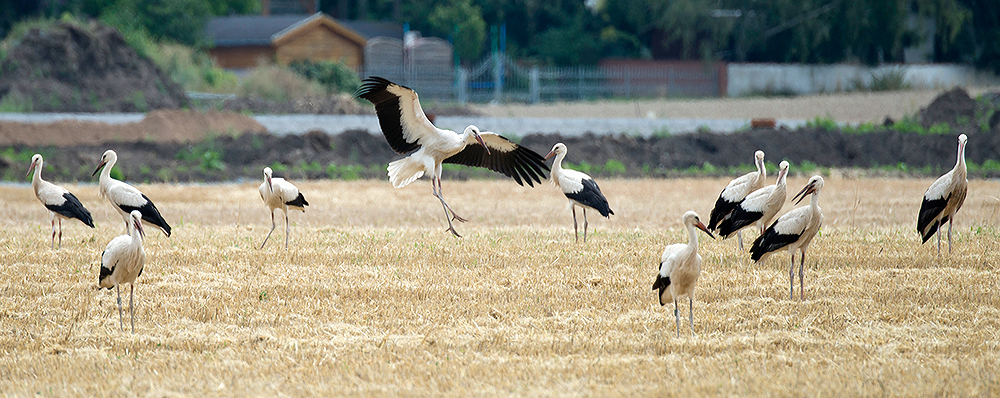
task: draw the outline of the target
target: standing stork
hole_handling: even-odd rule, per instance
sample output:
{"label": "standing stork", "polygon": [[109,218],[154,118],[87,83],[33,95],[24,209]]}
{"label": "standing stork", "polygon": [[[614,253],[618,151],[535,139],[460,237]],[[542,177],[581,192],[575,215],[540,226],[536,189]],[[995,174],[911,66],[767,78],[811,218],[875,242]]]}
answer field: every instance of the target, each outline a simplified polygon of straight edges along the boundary
{"label": "standing stork", "polygon": [[761,235],[766,227],[781,209],[786,198],[786,177],[789,165],[786,160],[779,163],[779,170],[776,183],[754,191],[740,202],[729,217],[725,218],[718,226],[718,234],[727,240],[735,233],[751,225],[756,225]]}
{"label": "standing stork", "polygon": [[[746,174],[730,181],[720,194],[710,215],[709,229],[718,232],[719,224],[726,218],[730,216],[734,210],[745,197],[751,193],[763,187],[766,179],[766,169],[764,165],[764,151],[758,150],[754,153],[755,164],[758,170]],[[743,251],[743,244],[741,232],[737,231],[740,250]]]}
{"label": "standing stork", "polygon": [[591,208],[597,211],[603,216],[607,218],[614,213],[610,208],[607,200],[594,180],[587,174],[573,170],[563,168],[561,164],[567,153],[567,147],[562,143],[557,143],[545,157],[546,160],[555,156],[550,175],[551,182],[559,188],[570,201],[573,215],[575,236],[579,241],[577,219],[575,210],[577,206],[582,207],[584,219],[584,241],[586,243],[588,222],[585,208]]}
{"label": "standing stork", "polygon": [[441,187],[442,163],[452,163],[487,168],[513,178],[521,186],[525,180],[530,186],[544,178],[544,171],[548,169],[540,155],[501,136],[490,132],[482,132],[474,125],[467,126],[462,134],[435,127],[428,119],[420,105],[417,93],[407,87],[398,85],[380,77],[368,77],[353,95],[369,101],[374,105],[381,129],[389,145],[396,153],[410,155],[388,164],[389,180],[395,188],[404,187],[426,173],[431,175],[432,185],[432,194],[440,200],[449,226],[447,230],[457,237],[461,237],[454,228],[452,220],[466,222],[464,218],[458,216],[444,200]]}
{"label": "standing stork", "polygon": [[61,247],[61,220],[76,218],[91,228],[95,227],[90,213],[74,195],[64,188],[41,179],[41,172],[43,168],[43,159],[41,154],[34,154],[31,161],[26,177],[34,172],[32,179],[32,187],[36,197],[51,213],[52,247],[55,248],[57,232],[56,226],[58,222],[58,237],[59,247]]}
{"label": "standing stork", "polygon": [[117,160],[117,153],[112,150],[107,150],[103,155],[99,164],[92,175],[96,175],[100,170],[99,187],[99,194],[111,203],[115,209],[122,216],[128,231],[129,216],[132,211],[139,210],[143,221],[159,228],[169,237],[171,233],[171,228],[161,215],[153,202],[144,194],[133,186],[118,180],[111,178],[110,173]]}
{"label": "standing stork", "polygon": [[272,169],[268,167],[263,168],[264,181],[259,187],[259,192],[265,205],[269,207],[271,216],[272,227],[262,244],[260,248],[262,249],[275,228],[274,214],[274,210],[278,208],[283,210],[286,225],[285,234],[285,247],[288,248],[289,234],[289,222],[287,212],[289,208],[305,212],[304,206],[310,205],[294,185],[281,178],[272,178]]}
{"label": "standing stork", "polygon": [[948,223],[948,236],[949,254],[952,249],[952,228],[954,216],[963,204],[967,194],[967,171],[964,157],[967,137],[964,133],[958,137],[958,151],[956,164],[953,169],[939,178],[926,190],[918,215],[917,231],[922,235],[922,243],[926,243],[936,232],[938,237],[938,252],[940,255],[941,239],[940,229],[944,223]]}
{"label": "standing stork", "polygon": [[693,335],[693,299],[696,282],[700,275],[702,258],[697,252],[698,246],[697,227],[714,239],[715,238],[702,222],[694,211],[688,211],[683,216],[681,220],[688,234],[688,243],[667,245],[662,255],[658,273],[651,290],[657,290],[661,306],[665,305],[672,300],[676,306],[674,312],[677,328],[677,334],[680,335],[680,328],[679,311],[677,302],[679,296],[687,295],[689,299],[689,321]]}
{"label": "standing stork", "polygon": [[142,246],[144,235],[142,224],[142,216],[138,210],[133,210],[129,215],[129,221],[127,225],[127,234],[116,237],[107,245],[101,257],[101,266],[99,278],[99,287],[108,289],[115,288],[118,294],[117,302],[119,311],[120,327],[123,331],[122,306],[120,288],[120,284],[129,283],[130,287],[129,308],[130,308],[132,333],[134,333],[135,320],[133,300],[134,294],[134,284],[137,277],[141,275],[144,266],[145,256]]}
{"label": "standing stork", "polygon": [[804,300],[804,263],[805,253],[809,244],[820,228],[823,216],[818,203],[818,195],[824,184],[824,179],[817,175],[812,177],[804,188],[792,198],[798,204],[808,195],[812,195],[810,204],[792,210],[778,218],[764,233],[755,240],[750,250],[752,260],[757,262],[771,253],[786,248],[791,255],[790,280],[790,299],[793,299],[794,283],[794,260],[796,251],[801,251],[799,274],[800,282],[800,300]]}

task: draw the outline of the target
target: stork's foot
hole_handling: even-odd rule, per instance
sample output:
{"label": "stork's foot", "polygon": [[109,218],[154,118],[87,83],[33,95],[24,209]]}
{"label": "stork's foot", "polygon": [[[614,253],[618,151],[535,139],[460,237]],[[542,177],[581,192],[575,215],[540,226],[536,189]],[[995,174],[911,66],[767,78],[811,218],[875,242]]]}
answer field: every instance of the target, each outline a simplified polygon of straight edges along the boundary
{"label": "stork's foot", "polygon": [[462,222],[467,222],[468,220],[459,216],[453,212],[452,213],[452,220]]}
{"label": "stork's foot", "polygon": [[451,232],[455,237],[462,238],[462,236],[452,227],[454,226],[449,226],[449,228],[445,230]]}

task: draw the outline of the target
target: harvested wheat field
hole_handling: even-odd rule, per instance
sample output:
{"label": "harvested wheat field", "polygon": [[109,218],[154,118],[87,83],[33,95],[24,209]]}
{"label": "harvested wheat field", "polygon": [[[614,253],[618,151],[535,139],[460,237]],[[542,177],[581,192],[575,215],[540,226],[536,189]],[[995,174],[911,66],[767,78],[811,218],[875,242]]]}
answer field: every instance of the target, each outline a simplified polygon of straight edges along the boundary
{"label": "harvested wheat field", "polygon": [[[297,182],[311,204],[305,213],[292,213],[291,248],[284,250],[281,226],[263,251],[257,248],[270,226],[267,212],[256,192],[257,184],[140,186],[175,228],[172,238],[147,227],[147,264],[136,286],[136,334],[120,330],[114,291],[96,290],[101,250],[122,228],[121,218],[96,195],[96,185],[68,186],[94,214],[97,230],[76,221],[65,223],[62,249],[49,249],[49,216],[26,186],[0,186],[0,239],[3,243],[0,306],[0,392],[13,396],[261,396],[430,394],[560,396],[595,395],[697,396],[714,395],[756,396],[931,395],[994,396],[1000,393],[1000,237],[997,230],[1000,181],[970,181],[970,194],[956,221],[954,253],[937,255],[932,244],[921,245],[914,229],[920,197],[932,180],[856,179],[830,176],[821,196],[826,223],[807,253],[806,301],[788,300],[788,256],[784,252],[756,265],[737,249],[735,240],[713,241],[700,234],[704,265],[696,297],[694,336],[684,323],[678,338],[670,306],[661,308],[651,287],[663,246],[686,240],[678,218],[690,208],[706,217],[725,180],[606,180],[601,184],[616,214],[609,220],[592,215],[590,241],[574,243],[571,214],[564,198],[551,185],[523,189],[510,181],[446,181],[443,187],[451,205],[470,222],[456,226],[466,237],[458,240],[444,231],[443,213],[426,179],[399,190],[384,181]],[[789,198],[805,184],[807,175],[789,179]]]}

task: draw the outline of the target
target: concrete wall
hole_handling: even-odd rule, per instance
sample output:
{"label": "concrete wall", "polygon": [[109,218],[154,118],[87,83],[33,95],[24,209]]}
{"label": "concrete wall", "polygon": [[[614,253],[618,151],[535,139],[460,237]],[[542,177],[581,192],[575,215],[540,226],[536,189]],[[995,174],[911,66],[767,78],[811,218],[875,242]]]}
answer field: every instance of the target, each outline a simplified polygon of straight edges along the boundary
{"label": "concrete wall", "polygon": [[870,86],[873,76],[902,71],[907,84],[916,89],[936,89],[963,86],[998,84],[997,77],[981,73],[968,66],[951,64],[904,64],[873,67],[843,64],[828,65],[778,64],[762,64],[730,63],[727,67],[728,82],[726,92],[728,96],[733,97],[760,94],[808,94],[850,91]]}

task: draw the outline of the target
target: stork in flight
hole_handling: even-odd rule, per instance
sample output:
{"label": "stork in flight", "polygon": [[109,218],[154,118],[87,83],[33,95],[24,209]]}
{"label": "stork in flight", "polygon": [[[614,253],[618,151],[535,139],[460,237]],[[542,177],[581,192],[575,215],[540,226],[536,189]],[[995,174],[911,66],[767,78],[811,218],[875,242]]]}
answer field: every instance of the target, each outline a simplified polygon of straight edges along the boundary
{"label": "stork in flight", "polygon": [[962,133],[958,138],[958,152],[956,164],[953,169],[936,180],[925,192],[918,215],[917,231],[922,235],[922,243],[924,243],[937,233],[938,239],[938,253],[940,254],[941,241],[940,230],[944,223],[948,223],[948,230],[947,234],[950,254],[952,249],[952,228],[954,216],[963,204],[966,197],[968,184],[967,177],[967,170],[965,160],[965,149],[968,137]]}
{"label": "stork in flight", "polygon": [[108,289],[115,288],[118,294],[117,300],[119,312],[120,327],[123,329],[122,309],[120,285],[124,283],[130,283],[129,309],[130,308],[132,333],[134,333],[135,319],[133,302],[135,281],[142,273],[144,266],[145,256],[142,246],[144,235],[142,224],[142,216],[138,210],[133,210],[129,215],[129,221],[127,225],[127,233],[113,239],[106,247],[101,257],[101,266],[99,278],[99,287]]}
{"label": "stork in flight", "polygon": [[100,195],[106,198],[121,215],[126,225],[126,233],[128,229],[129,216],[133,210],[139,210],[143,221],[159,228],[169,237],[171,233],[171,227],[163,218],[153,202],[144,194],[133,186],[110,177],[110,173],[117,160],[117,153],[112,150],[107,150],[102,156],[101,161],[92,175],[96,175],[100,170],[99,189]]}
{"label": "stork in flight", "polygon": [[812,195],[810,204],[792,210],[778,218],[766,231],[755,240],[750,250],[752,260],[757,262],[771,253],[786,248],[791,255],[790,280],[790,299],[793,299],[794,283],[794,260],[796,251],[801,251],[799,274],[800,284],[800,300],[804,300],[804,258],[808,246],[819,230],[822,223],[822,213],[818,203],[818,196],[824,184],[824,179],[817,175],[812,177],[804,188],[792,198],[798,204],[808,195]]}
{"label": "stork in flight", "polygon": [[550,176],[552,183],[558,187],[570,201],[573,215],[575,237],[579,241],[577,219],[575,210],[577,206],[582,207],[584,219],[584,242],[586,242],[588,225],[586,208],[591,208],[597,211],[603,216],[607,218],[614,213],[610,208],[607,200],[594,180],[587,174],[573,170],[563,168],[561,164],[567,153],[567,147],[562,143],[557,143],[545,157],[546,160],[554,156],[556,157],[552,165]]}
{"label": "stork in flight", "polygon": [[679,311],[677,301],[679,296],[687,295],[689,299],[689,319],[692,332],[694,334],[693,323],[693,300],[695,285],[700,275],[702,258],[698,252],[698,240],[696,228],[700,229],[714,239],[713,235],[700,220],[697,214],[693,211],[688,211],[682,217],[682,222],[688,235],[688,243],[667,245],[662,255],[659,270],[651,290],[657,290],[661,307],[673,300],[675,307],[674,313],[679,337],[680,327]]}
{"label": "stork in flight", "polygon": [[[754,153],[755,164],[758,170],[746,174],[730,181],[720,194],[713,209],[710,214],[710,221],[708,225],[708,229],[718,232],[719,225],[724,219],[729,217],[742,200],[751,193],[763,187],[766,179],[766,169],[764,165],[764,151],[758,150]],[[740,250],[743,251],[743,242],[741,233],[737,232]]]}
{"label": "stork in flight", "polygon": [[765,228],[781,209],[786,198],[786,178],[789,164],[786,160],[779,163],[779,170],[776,183],[762,188],[755,191],[742,200],[729,217],[725,218],[718,226],[718,234],[726,239],[741,230],[751,225],[756,225],[762,235]]}
{"label": "stork in flight", "polygon": [[95,227],[90,213],[74,195],[64,188],[41,179],[41,173],[44,162],[41,154],[34,154],[26,176],[34,173],[32,179],[32,187],[36,197],[51,213],[52,241],[52,247],[55,248],[57,232],[56,226],[58,222],[58,241],[61,248],[62,225],[61,220],[76,218],[91,228]]}
{"label": "stork in flight", "polygon": [[283,210],[286,225],[285,234],[285,247],[288,248],[289,232],[288,208],[305,212],[304,206],[310,205],[295,186],[282,178],[272,177],[272,169],[268,167],[263,168],[264,181],[259,187],[259,193],[266,206],[269,206],[272,223],[272,227],[262,243],[260,248],[262,249],[275,228],[274,214],[274,210],[278,208]]}
{"label": "stork in flight", "polygon": [[531,186],[545,177],[544,172],[548,170],[542,156],[499,135],[489,132],[482,132],[474,125],[467,126],[462,134],[435,127],[423,112],[416,92],[407,87],[398,85],[380,77],[373,76],[365,79],[353,96],[370,101],[374,105],[381,129],[389,145],[396,153],[410,155],[388,164],[389,181],[397,188],[404,187],[426,173],[431,175],[432,194],[440,200],[449,226],[448,231],[460,238],[451,221],[466,222],[464,218],[458,216],[444,200],[441,187],[442,162],[487,168],[512,178],[521,186],[525,181]]}

